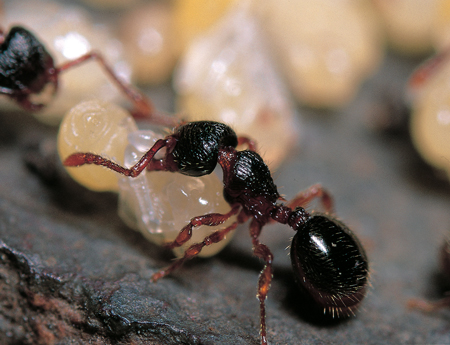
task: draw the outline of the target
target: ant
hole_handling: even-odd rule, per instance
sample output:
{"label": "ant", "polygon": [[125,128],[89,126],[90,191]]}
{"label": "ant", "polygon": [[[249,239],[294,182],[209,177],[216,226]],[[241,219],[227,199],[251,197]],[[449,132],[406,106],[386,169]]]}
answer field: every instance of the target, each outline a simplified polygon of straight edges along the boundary
{"label": "ant", "polygon": [[0,94],[6,95],[15,101],[26,110],[35,112],[40,110],[47,104],[36,101],[37,96],[44,95],[54,96],[57,92],[60,73],[90,60],[96,60],[119,88],[133,103],[135,107],[133,113],[135,117],[146,117],[151,118],[153,122],[165,125],[173,125],[174,121],[169,116],[161,116],[156,113],[150,101],[137,90],[123,83],[99,52],[92,51],[73,60],[68,61],[55,68],[54,60],[45,47],[33,33],[21,26],[13,26],[7,34],[0,28]]}
{"label": "ant", "polygon": [[[128,169],[97,154],[80,152],[72,154],[64,160],[63,165],[74,167],[89,164],[100,165],[129,177],[137,177],[143,170],[173,172],[193,176],[210,175],[219,163],[223,172],[224,197],[232,209],[226,214],[213,213],[194,217],[179,233],[175,240],[166,246],[171,249],[181,246],[191,238],[194,228],[202,225],[215,226],[222,224],[233,215],[237,215],[237,220],[231,225],[216,231],[204,238],[202,242],[191,245],[182,256],[167,267],[153,274],[151,280],[155,282],[179,268],[185,261],[198,255],[204,247],[221,241],[240,224],[250,219],[250,232],[254,255],[266,262],[258,278],[257,296],[260,306],[260,336],[261,344],[267,344],[265,301],[271,284],[273,269],[273,255],[268,247],[259,241],[263,226],[271,222],[276,222],[289,225],[295,232],[290,249],[290,254],[295,278],[300,287],[308,292],[316,303],[334,316],[348,316],[353,313],[365,296],[369,273],[367,256],[357,238],[347,226],[330,215],[334,209],[331,195],[320,185],[314,185],[299,194],[286,204],[276,202],[284,199],[280,196],[267,166],[259,154],[250,149],[241,151],[236,150],[237,144],[250,143],[247,138],[238,138],[235,132],[226,124],[210,121],[200,121],[183,124],[176,128],[173,133],[157,141],[142,157],[136,164]],[[308,213],[303,207],[315,198],[319,198],[327,213]],[[164,158],[157,159],[153,157],[165,147]]]}

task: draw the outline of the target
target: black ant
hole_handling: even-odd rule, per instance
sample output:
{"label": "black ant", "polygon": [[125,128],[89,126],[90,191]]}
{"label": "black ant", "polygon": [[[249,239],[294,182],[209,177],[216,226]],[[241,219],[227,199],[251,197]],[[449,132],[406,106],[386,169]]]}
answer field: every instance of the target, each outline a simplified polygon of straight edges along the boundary
{"label": "black ant", "polygon": [[[297,195],[293,200],[286,204],[276,202],[282,198],[278,192],[267,166],[259,154],[251,150],[236,151],[237,144],[249,143],[248,139],[239,138],[229,126],[221,123],[209,121],[199,121],[181,125],[171,134],[157,141],[134,166],[128,169],[98,155],[91,153],[74,153],[64,160],[64,166],[80,166],[86,164],[101,165],[126,176],[137,177],[143,170],[176,172],[191,176],[200,176],[212,173],[218,163],[223,169],[224,199],[230,204],[231,210],[225,214],[213,213],[194,217],[179,233],[175,240],[167,245],[168,248],[180,247],[190,239],[194,228],[202,225],[215,226],[222,224],[233,215],[238,215],[236,220],[232,225],[216,231],[200,242],[189,247],[182,256],[169,266],[152,275],[151,281],[155,282],[181,266],[185,261],[194,257],[206,246],[219,242],[239,224],[251,219],[250,230],[254,254],[265,262],[258,281],[257,295],[260,305],[260,330],[261,344],[267,344],[265,300],[271,284],[273,255],[268,247],[260,242],[259,238],[263,226],[273,221],[288,225],[296,232],[292,240],[290,251],[294,274],[298,284],[308,292],[316,303],[333,314],[348,316],[356,309],[365,295],[368,281],[368,261],[363,248],[355,236],[348,227],[330,215],[333,209],[332,197],[319,185],[315,185]],[[316,197],[320,199],[327,213],[308,213],[303,207]],[[163,148],[167,149],[161,160],[153,157]]]}
{"label": "black ant", "polygon": [[20,26],[13,26],[6,35],[0,28],[0,94],[6,95],[15,101],[23,108],[30,111],[39,111],[47,104],[39,103],[35,100],[38,96],[49,93],[49,96],[54,96],[58,88],[59,74],[64,71],[90,60],[96,60],[124,94],[132,101],[135,107],[133,114],[137,117],[150,117],[154,123],[165,125],[174,125],[174,120],[167,116],[161,116],[154,112],[153,106],[147,98],[137,90],[128,85],[124,84],[107,63],[99,52],[92,51],[73,60],[65,62],[61,66],[55,67],[54,60],[45,47],[32,32]]}

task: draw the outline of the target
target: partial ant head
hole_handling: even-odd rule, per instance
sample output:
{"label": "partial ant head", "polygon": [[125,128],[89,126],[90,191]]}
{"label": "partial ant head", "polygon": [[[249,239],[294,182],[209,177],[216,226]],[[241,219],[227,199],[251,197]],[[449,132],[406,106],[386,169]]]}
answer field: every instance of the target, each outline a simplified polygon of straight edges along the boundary
{"label": "partial ant head", "polygon": [[361,245],[349,228],[339,221],[325,214],[313,214],[295,234],[291,246],[291,259],[295,277],[298,284],[306,290],[315,301],[333,314],[346,316],[352,314],[364,297],[368,280],[368,262],[364,251]]}
{"label": "partial ant head", "polygon": [[172,152],[173,158],[179,169],[180,173],[191,176],[201,176],[209,174],[213,172],[217,164],[219,148],[229,146],[236,147],[238,143],[236,133],[228,126],[222,123],[210,121],[198,121],[196,122],[191,122],[178,128],[173,136],[178,140],[177,144]]}
{"label": "partial ant head", "polygon": [[11,28],[8,34],[0,45],[0,92],[9,95],[24,107],[33,110],[39,109],[40,105],[32,103],[29,99],[30,95],[41,93],[49,83],[53,84],[53,92],[55,92],[57,87],[57,78],[53,60],[43,45],[31,32],[20,26],[16,26]]}

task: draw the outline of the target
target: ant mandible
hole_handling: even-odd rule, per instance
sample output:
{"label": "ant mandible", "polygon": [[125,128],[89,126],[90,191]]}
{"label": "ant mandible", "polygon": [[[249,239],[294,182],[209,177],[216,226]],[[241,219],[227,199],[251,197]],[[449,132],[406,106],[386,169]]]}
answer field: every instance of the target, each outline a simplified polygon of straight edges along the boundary
{"label": "ant mandible", "polygon": [[[239,224],[251,219],[250,232],[254,255],[264,260],[265,264],[259,276],[257,294],[260,305],[260,330],[261,344],[267,344],[265,302],[272,278],[273,255],[268,247],[261,243],[259,239],[263,226],[273,221],[288,225],[297,233],[293,236],[290,252],[294,275],[299,286],[307,291],[318,305],[335,315],[351,315],[365,296],[369,273],[367,257],[359,241],[347,226],[330,215],[333,209],[332,197],[319,185],[315,185],[300,193],[287,204],[277,202],[281,197],[273,181],[270,171],[259,154],[251,150],[236,151],[237,144],[249,143],[247,139],[238,138],[234,131],[225,124],[209,121],[198,121],[181,125],[171,134],[157,141],[133,167],[126,168],[101,156],[91,153],[75,153],[64,159],[64,165],[73,167],[88,164],[94,164],[103,166],[126,176],[137,177],[143,170],[176,172],[191,176],[200,176],[212,173],[218,163],[223,169],[224,199],[230,204],[231,210],[226,214],[213,213],[194,217],[179,233],[175,240],[167,245],[168,248],[180,247],[190,239],[194,228],[202,225],[215,226],[222,224],[233,215],[238,215],[236,220],[232,225],[214,232],[199,243],[194,244],[187,249],[182,257],[173,262],[170,266],[153,274],[151,280],[155,282],[181,266],[185,261],[194,257],[206,246],[219,242]],[[303,207],[315,198],[319,198],[327,213],[308,213]],[[153,157],[163,148],[167,149],[161,160]]]}
{"label": "ant mandible", "polygon": [[133,115],[137,117],[149,117],[155,123],[163,125],[174,125],[174,121],[169,116],[161,116],[155,112],[152,104],[143,94],[129,85],[124,84],[107,63],[99,52],[92,51],[73,60],[68,61],[55,68],[54,60],[45,47],[33,33],[21,26],[13,26],[6,35],[0,27],[0,94],[6,95],[15,101],[24,109],[35,112],[41,110],[46,104],[37,102],[36,98],[40,95],[48,93],[53,97],[57,91],[60,73],[90,60],[96,60],[118,87],[134,104]]}

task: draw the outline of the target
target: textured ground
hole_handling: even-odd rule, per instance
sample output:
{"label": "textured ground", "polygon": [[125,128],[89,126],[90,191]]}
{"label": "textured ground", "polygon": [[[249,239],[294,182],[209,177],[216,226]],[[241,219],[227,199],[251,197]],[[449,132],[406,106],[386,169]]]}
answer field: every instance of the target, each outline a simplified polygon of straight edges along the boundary
{"label": "textured ground", "polygon": [[[141,235],[127,228],[116,215],[116,195],[89,192],[78,186],[58,170],[52,145],[56,130],[44,126],[26,114],[1,113],[0,125],[0,343],[5,344],[142,344],[258,344],[258,303],[255,297],[257,279],[261,264],[252,255],[246,227],[242,225],[231,244],[218,256],[205,260],[194,260],[173,275],[155,284],[148,282],[151,274],[169,262],[171,255],[145,241]],[[413,64],[390,56],[377,75],[365,85],[355,101],[342,111],[326,113],[299,109],[303,132],[300,146],[274,175],[281,192],[290,198],[298,191],[320,181],[335,195],[337,214],[355,230],[367,249],[372,271],[370,292],[357,316],[345,322],[331,322],[312,315],[296,292],[286,251],[292,232],[285,226],[266,227],[262,239],[275,253],[275,276],[267,302],[268,336],[272,344],[322,344],[326,343],[377,344],[450,344],[450,312],[445,311],[430,315],[408,310],[405,305],[410,297],[437,298],[444,287],[437,273],[437,249],[450,227],[450,188],[421,163],[410,146],[407,136],[380,134],[372,129],[370,119],[383,111],[386,91],[394,95],[399,92]],[[171,102],[164,88],[156,91],[156,100],[165,106]]]}

